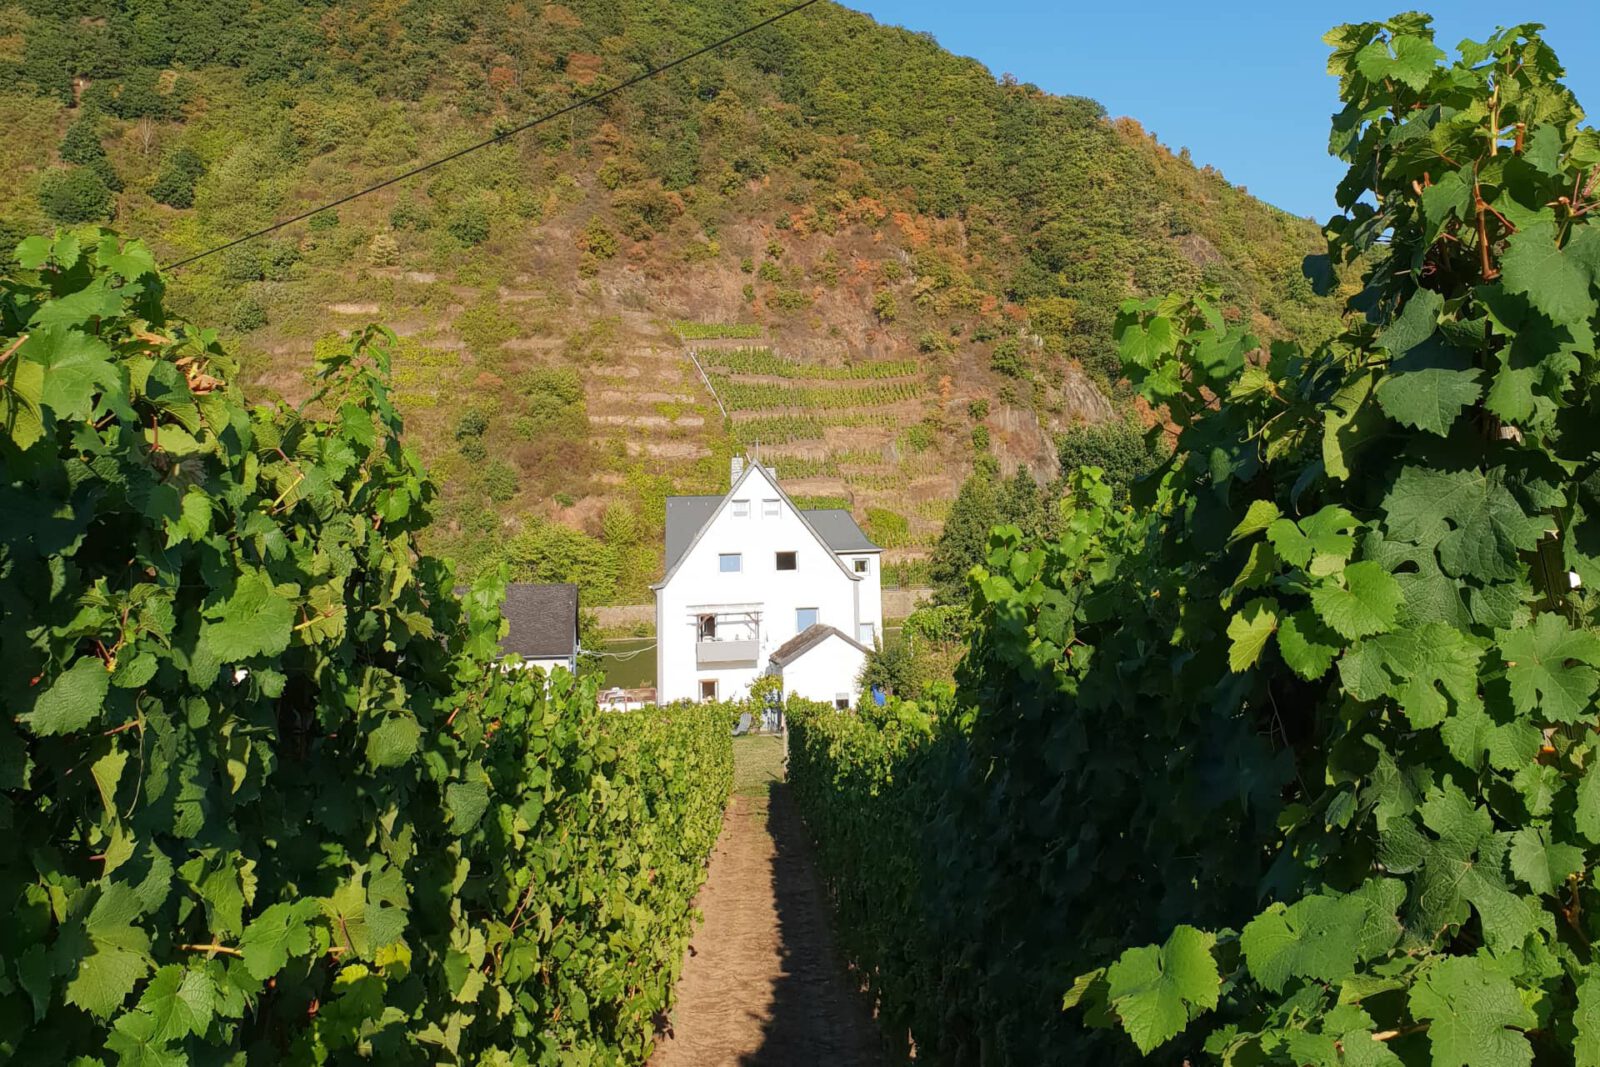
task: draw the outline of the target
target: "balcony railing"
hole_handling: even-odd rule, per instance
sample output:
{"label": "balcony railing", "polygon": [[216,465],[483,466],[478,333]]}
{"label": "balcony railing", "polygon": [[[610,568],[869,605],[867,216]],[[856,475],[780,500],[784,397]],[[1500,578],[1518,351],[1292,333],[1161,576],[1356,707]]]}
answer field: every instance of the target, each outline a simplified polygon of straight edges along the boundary
{"label": "balcony railing", "polygon": [[701,668],[720,668],[754,666],[758,656],[758,641],[752,638],[723,640],[711,639],[702,639],[696,642],[696,652],[697,666]]}

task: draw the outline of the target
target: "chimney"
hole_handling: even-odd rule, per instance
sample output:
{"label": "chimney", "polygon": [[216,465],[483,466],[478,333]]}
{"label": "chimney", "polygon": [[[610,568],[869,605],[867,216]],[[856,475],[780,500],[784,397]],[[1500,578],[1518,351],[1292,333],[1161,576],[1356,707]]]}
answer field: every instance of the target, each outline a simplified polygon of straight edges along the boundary
{"label": "chimney", "polygon": [[743,471],[744,463],[744,459],[742,455],[734,455],[731,460],[730,469],[730,488],[737,483]]}

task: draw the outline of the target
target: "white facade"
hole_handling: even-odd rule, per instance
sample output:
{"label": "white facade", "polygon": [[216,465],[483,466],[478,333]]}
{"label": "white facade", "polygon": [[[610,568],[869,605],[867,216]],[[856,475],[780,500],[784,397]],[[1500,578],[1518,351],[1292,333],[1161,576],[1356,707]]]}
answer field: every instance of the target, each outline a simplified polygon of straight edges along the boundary
{"label": "white facade", "polygon": [[[780,488],[773,473],[757,464],[736,460],[733,487],[720,501],[707,498],[708,517],[656,587],[657,701],[741,698],[766,670],[772,651],[816,623],[832,626],[871,647],[882,631],[880,550],[865,539],[852,520],[838,520],[839,513],[812,513],[832,526],[854,531],[847,546],[837,551]],[[828,695],[853,689],[860,664],[830,684]]]}
{"label": "white facade", "polygon": [[770,670],[781,678],[783,697],[793,696],[837,707],[853,707],[859,694],[856,682],[865,663],[867,650],[857,643],[850,642],[842,634],[836,633],[826,637],[786,662],[772,665]]}

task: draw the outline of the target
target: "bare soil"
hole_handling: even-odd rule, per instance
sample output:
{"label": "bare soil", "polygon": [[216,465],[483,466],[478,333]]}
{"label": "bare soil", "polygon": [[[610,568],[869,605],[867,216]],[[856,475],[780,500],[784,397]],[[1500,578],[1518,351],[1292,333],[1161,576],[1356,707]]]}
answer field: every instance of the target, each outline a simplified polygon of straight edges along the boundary
{"label": "bare soil", "polygon": [[782,740],[760,736],[736,741],[736,788],[698,905],[706,919],[689,949],[668,1031],[661,1037],[650,1067],[875,1067],[883,1062],[878,1032],[867,1003],[853,985],[834,951],[824,893],[813,867],[806,836],[782,778]]}

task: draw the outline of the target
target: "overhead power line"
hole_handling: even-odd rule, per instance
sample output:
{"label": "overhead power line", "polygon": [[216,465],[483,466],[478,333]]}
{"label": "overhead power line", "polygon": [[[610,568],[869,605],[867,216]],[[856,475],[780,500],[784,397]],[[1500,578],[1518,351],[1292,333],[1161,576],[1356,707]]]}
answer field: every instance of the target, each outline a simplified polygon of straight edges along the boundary
{"label": "overhead power line", "polygon": [[323,204],[284,220],[164,266],[163,270],[170,271],[183,267],[222,251],[269,234],[300,221],[404,181],[485,148],[500,143],[540,125],[606,99],[640,83],[716,50],[818,3],[820,0],[804,0],[796,4],[727,36],[622,82],[615,86],[571,103],[486,139],[418,166],[396,176]]}

